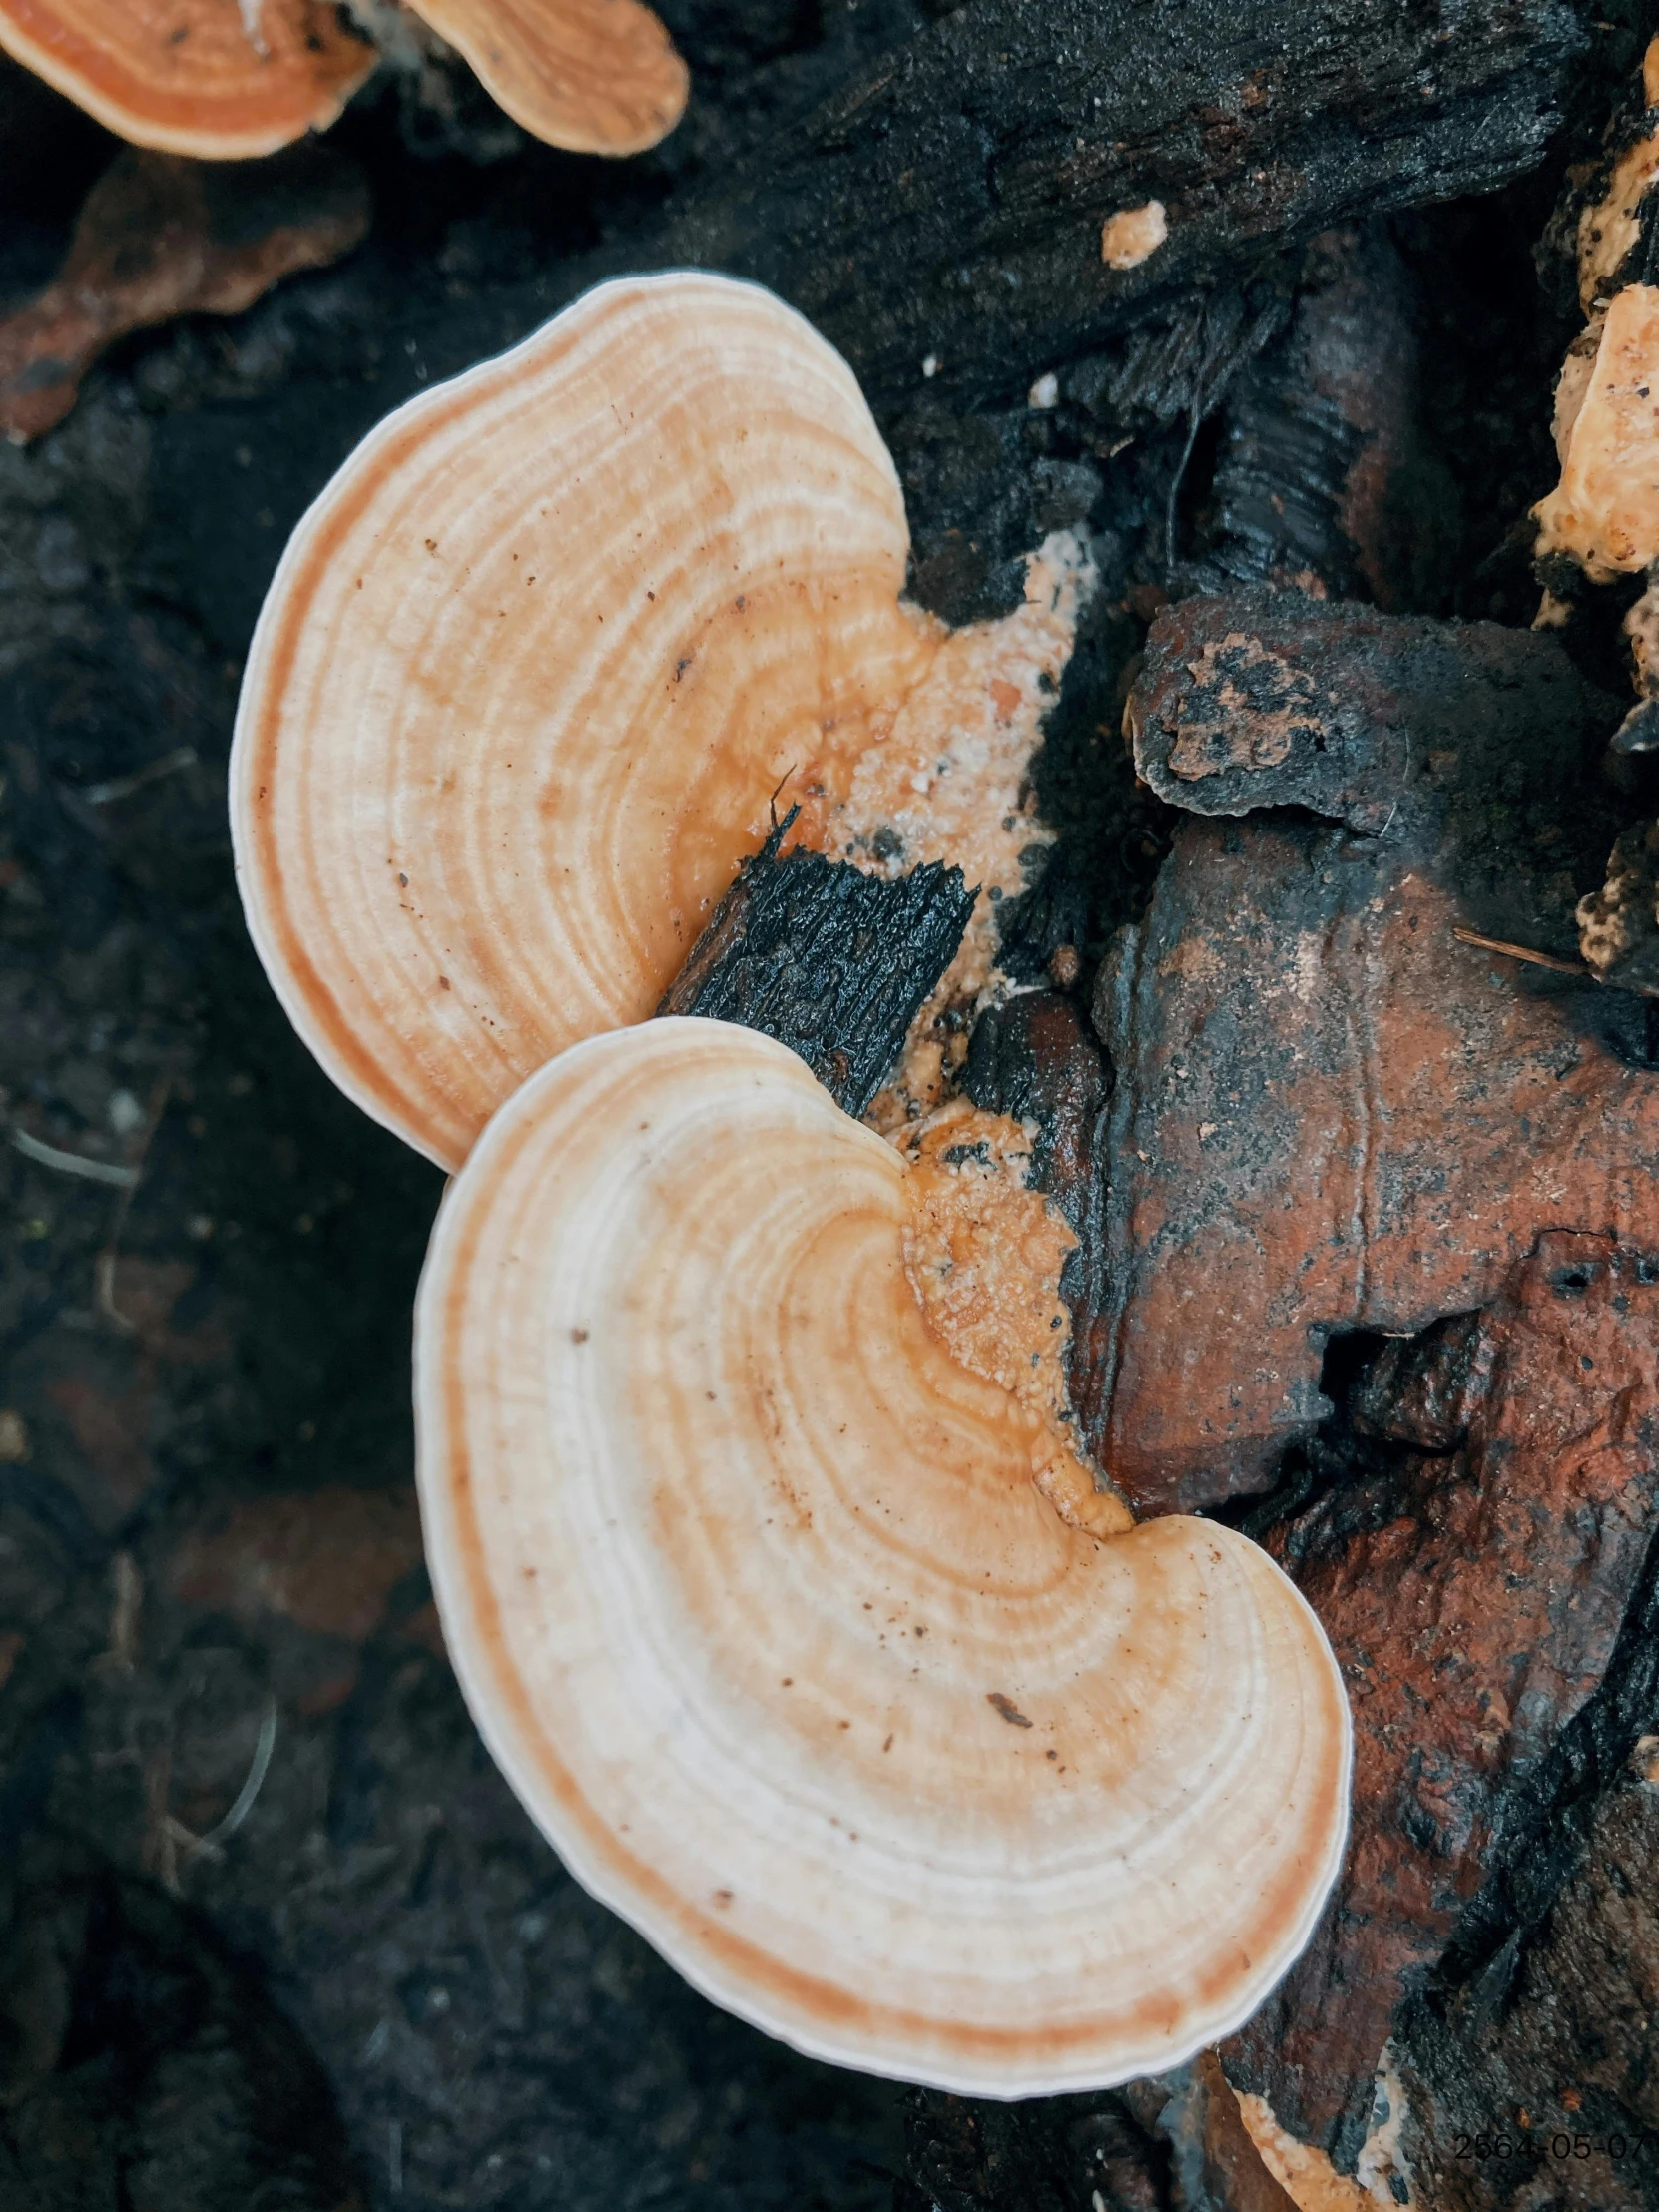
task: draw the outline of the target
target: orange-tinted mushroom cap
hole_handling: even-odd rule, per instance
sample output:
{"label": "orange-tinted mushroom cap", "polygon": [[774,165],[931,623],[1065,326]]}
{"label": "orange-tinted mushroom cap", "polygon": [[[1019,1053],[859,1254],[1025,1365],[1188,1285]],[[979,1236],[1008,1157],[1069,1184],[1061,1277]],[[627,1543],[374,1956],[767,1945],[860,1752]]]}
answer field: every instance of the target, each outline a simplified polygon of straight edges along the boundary
{"label": "orange-tinted mushroom cap", "polygon": [[651,1013],[747,854],[767,832],[771,798],[794,770],[791,794],[892,731],[901,702],[945,656],[942,627],[900,603],[909,540],[896,474],[850,370],[802,318],[760,287],[696,272],[602,284],[516,348],[401,407],[354,452],[295,531],[263,611],[245,677],[232,766],[232,818],[244,906],[265,966],[301,1035],[347,1094],[442,1165],[457,1166],[488,1117],[530,1073],[571,1042]]}
{"label": "orange-tinted mushroom cap", "polygon": [[572,152],[624,156],[648,150],[673,130],[685,110],[690,76],[659,18],[639,0],[409,0],[416,12],[463,56],[497,104],[534,137]]}
{"label": "orange-tinted mushroom cap", "polygon": [[323,0],[265,0],[249,11],[236,0],[0,0],[0,47],[121,137],[139,146],[213,161],[263,156],[332,122],[377,62],[373,49],[341,27],[339,10]]}
{"label": "orange-tinted mushroom cap", "polygon": [[493,1120],[443,1201],[418,1299],[415,1356],[418,1477],[428,1558],[450,1654],[485,1741],[570,1869],[717,2001],[818,2057],[962,2091],[1016,2096],[1105,2085],[1177,2064],[1251,2014],[1308,1939],[1339,1866],[1346,1832],[1351,1730],[1341,1678],[1314,1613],[1265,1552],[1223,1524],[1173,1515],[1098,1540],[1060,1515],[1033,1477],[1052,1449],[1037,1410],[953,1355],[911,1274],[912,1174],[889,1145],[847,1117],[786,1047],[725,1022],[667,1018],[588,1040],[539,1072]]}

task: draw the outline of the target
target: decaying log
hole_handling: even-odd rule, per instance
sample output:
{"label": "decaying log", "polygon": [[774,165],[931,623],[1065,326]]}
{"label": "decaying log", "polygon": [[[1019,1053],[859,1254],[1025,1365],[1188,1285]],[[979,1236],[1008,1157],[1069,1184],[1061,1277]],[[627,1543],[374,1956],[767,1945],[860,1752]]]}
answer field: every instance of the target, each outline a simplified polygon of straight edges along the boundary
{"label": "decaying log", "polygon": [[1439,1958],[1487,1876],[1513,1778],[1535,1772],[1602,1684],[1645,1563],[1659,1490],[1659,1226],[1649,1216],[1641,1243],[1568,1229],[1544,1231],[1483,1314],[1459,1317],[1410,1346],[1390,1345],[1357,1384],[1345,1409],[1357,1431],[1382,1427],[1399,1449],[1373,1474],[1353,1476],[1268,1534],[1268,1545],[1300,1582],[1331,1636],[1349,1684],[1357,1735],[1354,1831],[1340,1890],[1310,1948],[1267,2006],[1224,2051],[1232,2080],[1266,2094],[1282,2124],[1351,2160],[1364,2135],[1378,2063],[1407,1992]]}
{"label": "decaying log", "polygon": [[849,1114],[862,1114],[900,1055],[910,1024],[952,960],[978,895],[956,868],[934,864],[888,878],[807,850],[782,851],[794,811],[744,865],[657,1011],[724,1019],[764,1032],[794,1049]]}
{"label": "decaying log", "polygon": [[1222,820],[1189,820],[1179,830],[1144,924],[1121,935],[1099,983],[1095,1011],[1115,1069],[1106,1224],[1107,1409],[1091,1447],[1142,1507],[1193,1505],[1263,1485],[1286,1445],[1322,1419],[1321,1351],[1332,1334],[1364,1328],[1406,1335],[1491,1301],[1546,1228],[1644,1237],[1659,1158],[1659,1078],[1642,1069],[1623,995],[1459,942],[1458,926],[1570,960],[1576,949],[1573,907],[1616,821],[1592,773],[1617,707],[1584,684],[1554,642],[1541,635],[1397,620],[1290,597],[1192,601],[1159,618],[1132,706],[1140,771],[1164,797]]}
{"label": "decaying log", "polygon": [[[783,291],[844,350],[877,404],[913,389],[927,358],[948,388],[976,396],[1007,395],[1164,296],[1302,241],[1344,218],[1485,189],[1538,160],[1551,130],[1565,70],[1584,37],[1573,11],[1547,0],[1483,0],[1451,17],[1406,14],[1381,0],[1259,0],[1201,17],[1171,0],[1111,15],[1083,0],[1030,9],[1013,0],[970,0],[880,59],[669,223],[670,255],[751,275]],[[1115,270],[1102,259],[1102,227],[1114,214],[1155,201],[1165,209],[1166,240],[1135,266]]]}
{"label": "decaying log", "polygon": [[1299,587],[1320,597],[1369,599],[1387,610],[1422,601],[1424,581],[1443,560],[1443,522],[1434,509],[1435,478],[1417,424],[1419,362],[1414,290],[1401,257],[1382,229],[1352,226],[1322,234],[1308,247],[1289,330],[1240,371],[1222,407],[1220,448],[1209,494],[1209,541],[1192,579],[1199,589],[1222,590],[1257,582]]}
{"label": "decaying log", "polygon": [[[1626,1734],[1616,1764],[1595,1778],[1600,1793],[1585,1800],[1583,1851],[1533,1946],[1516,1927],[1479,1974],[1445,2003],[1420,2007],[1401,2052],[1416,2124],[1419,2200],[1450,2212],[1484,2212],[1532,2203],[1541,2166],[1572,2166],[1576,2203],[1612,2212],[1654,2204],[1653,2142],[1659,2119],[1655,1992],[1659,1989],[1659,1792],[1652,1739]],[[1477,2162],[1465,2154],[1478,2138],[1490,2146],[1491,2157]]]}

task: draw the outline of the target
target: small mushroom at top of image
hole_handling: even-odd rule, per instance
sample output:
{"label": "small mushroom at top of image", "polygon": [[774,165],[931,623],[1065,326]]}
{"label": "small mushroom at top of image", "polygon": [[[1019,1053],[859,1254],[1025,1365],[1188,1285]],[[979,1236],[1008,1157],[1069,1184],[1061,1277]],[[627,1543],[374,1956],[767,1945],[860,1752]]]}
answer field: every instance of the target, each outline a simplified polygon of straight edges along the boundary
{"label": "small mushroom at top of image", "polygon": [[[212,161],[263,156],[331,124],[381,59],[374,33],[395,26],[399,12],[386,0],[358,0],[345,11],[322,0],[0,0],[0,47],[119,136],[138,146]],[[639,0],[421,0],[413,12],[462,55],[499,106],[534,136],[571,151],[627,156],[657,144],[681,119],[688,92],[688,74],[659,19]]]}
{"label": "small mushroom at top of image", "polygon": [[428,1557],[448,1648],[484,1738],[533,1817],[576,1876],[712,1998],[810,2054],[882,2074],[1003,2097],[1100,2087],[1177,2065],[1249,2016],[1309,1939],[1344,1853],[1352,1741],[1343,1684],[1316,1616],[1263,1550],[1221,1523],[1174,1515],[1133,1527],[1119,1507],[1092,1534],[1071,1515],[1064,1440],[1042,1407],[989,1375],[979,1320],[926,1295],[941,1202],[892,1147],[844,1114],[787,1047],[722,1021],[670,1016],[579,1043],[532,1078],[491,1123],[445,1196],[422,1280],[415,1330],[417,1468]]}
{"label": "small mushroom at top of image", "polygon": [[131,145],[208,160],[238,160],[267,155],[311,131],[325,130],[376,66],[375,50],[343,26],[339,9],[318,0],[0,0],[0,47]]}
{"label": "small mushroom at top of image", "polygon": [[1139,206],[1119,211],[1104,222],[1101,237],[1101,259],[1107,266],[1116,270],[1129,270],[1145,262],[1164,244],[1168,236],[1167,214],[1163,202],[1153,199]]}
{"label": "small mushroom at top of image", "polygon": [[990,986],[998,944],[995,905],[1020,894],[1049,831],[1037,819],[1028,770],[1095,577],[1084,542],[1056,532],[1028,557],[1024,604],[1000,620],[954,631],[901,599],[910,540],[896,472],[850,369],[803,318],[761,287],[697,271],[603,283],[514,349],[404,405],[356,449],[297,528],[266,602],[247,667],[230,775],[237,867],[250,929],[281,1002],[324,1069],[366,1110],[447,1169],[457,1167],[490,1114],[550,1056],[587,1036],[652,1014],[747,857],[791,808],[793,842],[885,875],[937,861],[959,865],[980,899],[940,993],[966,1003]]}

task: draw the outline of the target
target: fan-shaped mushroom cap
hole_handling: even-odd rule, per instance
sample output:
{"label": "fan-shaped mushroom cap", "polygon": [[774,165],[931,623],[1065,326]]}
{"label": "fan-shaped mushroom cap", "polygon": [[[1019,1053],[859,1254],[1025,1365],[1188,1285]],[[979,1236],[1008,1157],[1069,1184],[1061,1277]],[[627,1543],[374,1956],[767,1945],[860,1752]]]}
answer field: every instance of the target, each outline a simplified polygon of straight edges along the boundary
{"label": "fan-shaped mushroom cap", "polygon": [[331,123],[376,64],[373,49],[341,28],[338,9],[322,0],[266,0],[250,11],[234,0],[0,0],[0,47],[122,138],[142,147],[213,160],[261,157]]}
{"label": "fan-shaped mushroom cap", "polygon": [[1105,2084],[1177,2062],[1248,2016],[1306,1940],[1340,1861],[1346,1824],[1350,1729],[1341,1681],[1315,1616],[1262,1551],[1223,1525],[1170,1516],[1099,1543],[1063,1520],[1031,1483],[1036,1416],[956,1362],[930,1332],[906,1270],[907,1171],[890,1147],[844,1115],[785,1047],[726,1023],[666,1019],[590,1040],[546,1067],[496,1117],[444,1200],[421,1288],[416,1327],[417,1464],[428,1552],[451,1655],[490,1749],[575,1874],[715,1999],[809,2052],[875,2071],[1006,2096]]}
{"label": "fan-shaped mushroom cap", "polygon": [[538,139],[571,151],[621,157],[647,150],[673,130],[685,110],[690,76],[659,18],[639,0],[409,0],[419,15],[464,56],[499,107]]}
{"label": "fan-shaped mushroom cap", "polygon": [[900,605],[909,540],[897,476],[848,367],[802,318],[759,287],[696,272],[602,284],[512,351],[405,405],[359,446],[301,523],[274,581],[248,663],[233,760],[232,808],[240,880],[255,944],[300,1034],[348,1095],[442,1165],[457,1165],[492,1111],[553,1054],[590,1033],[649,1016],[745,857],[767,833],[770,801],[787,778],[806,842],[834,831],[837,851],[889,802],[854,765],[878,750],[912,806],[958,730],[951,790],[977,778],[996,851],[947,849],[977,883],[1020,887],[1018,849],[1035,831],[1016,795],[1054,672],[1069,649],[1080,573],[1060,562],[998,635],[1006,650]]}

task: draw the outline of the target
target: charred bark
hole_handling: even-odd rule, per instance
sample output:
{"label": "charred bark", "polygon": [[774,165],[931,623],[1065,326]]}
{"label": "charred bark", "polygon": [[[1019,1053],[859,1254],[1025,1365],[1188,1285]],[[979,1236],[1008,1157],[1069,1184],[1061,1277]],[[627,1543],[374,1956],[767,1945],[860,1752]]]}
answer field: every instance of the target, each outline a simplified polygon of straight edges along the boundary
{"label": "charred bark", "polygon": [[794,811],[743,867],[657,1011],[724,1019],[761,1031],[795,1050],[849,1114],[862,1114],[896,1062],[913,1019],[951,962],[972,912],[977,890],[965,886],[960,868],[932,864],[889,879],[804,849],[781,850]]}
{"label": "charred bark", "polygon": [[[1405,14],[1382,0],[1252,0],[1219,16],[1162,1],[1112,15],[1083,0],[1032,10],[1009,0],[972,0],[866,69],[669,225],[665,242],[673,257],[750,274],[780,289],[840,345],[877,401],[913,390],[929,355],[946,389],[981,399],[1021,391],[1031,375],[1184,290],[1353,216],[1488,189],[1538,160],[1557,117],[1565,71],[1584,37],[1574,12],[1549,0],[1484,0],[1453,18]],[[1104,220],[1156,198],[1166,209],[1168,240],[1136,268],[1113,270],[1101,258]]]}

